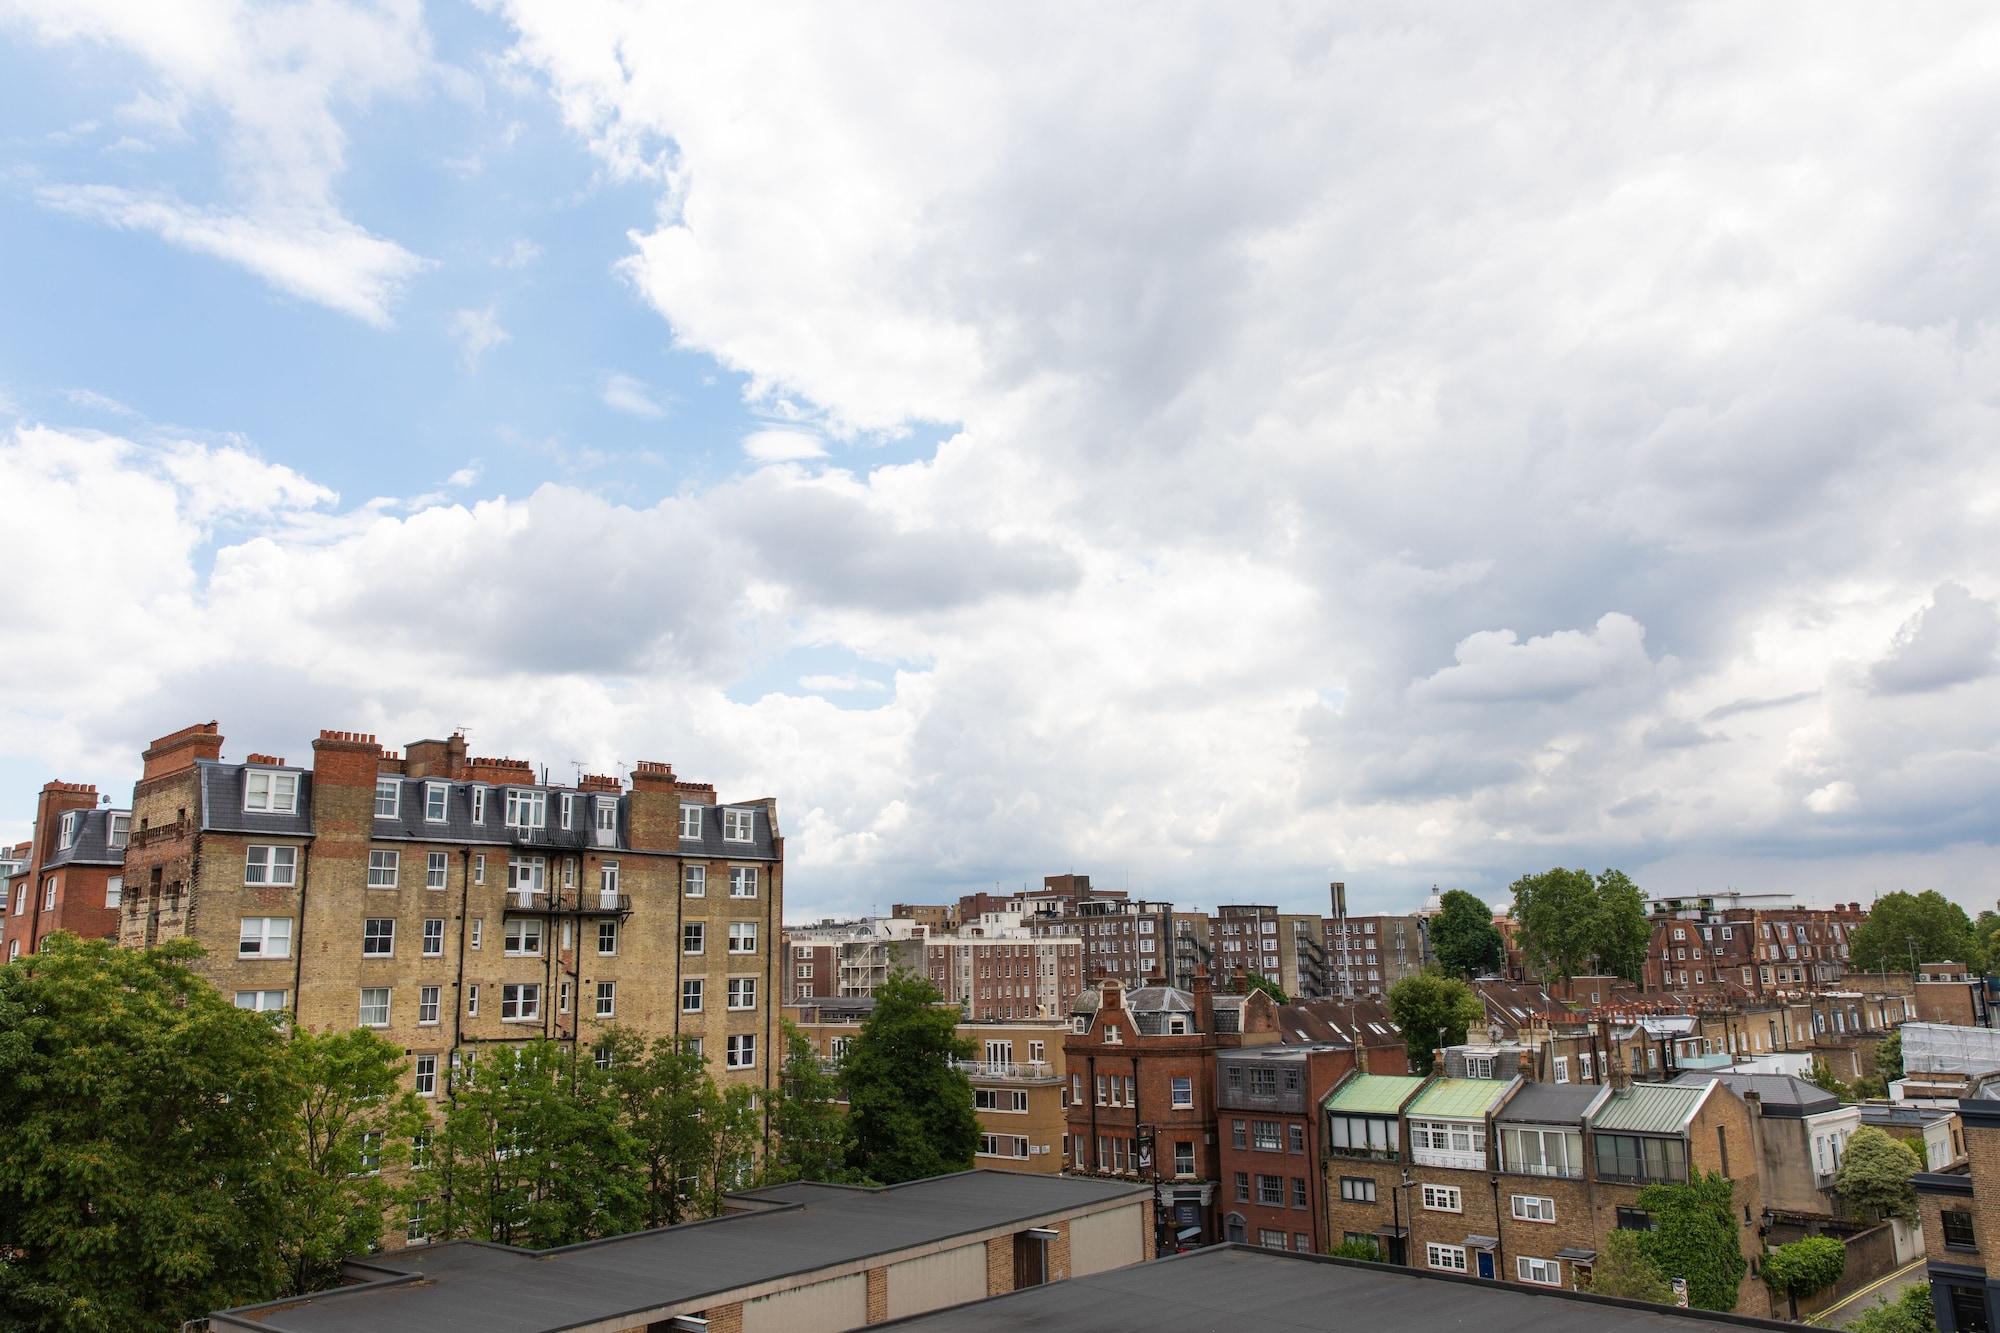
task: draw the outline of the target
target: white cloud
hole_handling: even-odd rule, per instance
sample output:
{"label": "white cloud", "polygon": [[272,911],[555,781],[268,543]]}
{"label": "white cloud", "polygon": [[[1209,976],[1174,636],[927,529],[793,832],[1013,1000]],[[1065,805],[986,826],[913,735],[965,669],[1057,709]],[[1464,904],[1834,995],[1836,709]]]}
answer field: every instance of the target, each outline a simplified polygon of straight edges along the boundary
{"label": "white cloud", "polygon": [[494,266],[505,269],[519,269],[527,267],[537,261],[543,253],[542,248],[526,238],[516,238],[492,260]]}
{"label": "white cloud", "polygon": [[644,418],[657,419],[665,415],[665,409],[656,399],[650,387],[634,377],[620,373],[611,373],[606,378],[602,396],[603,403],[616,410]]}
{"label": "white cloud", "polygon": [[197,12],[105,0],[7,0],[0,13],[46,45],[105,45],[135,58],[155,83],[113,109],[120,122],[166,138],[182,137],[190,110],[215,108],[228,128],[220,147],[227,200],[204,203],[100,182],[47,184],[36,195],[46,207],[103,224],[153,232],[170,244],[237,264],[281,290],[371,323],[385,325],[401,289],[425,263],[398,243],[372,234],[343,213],[333,187],[345,164],[346,134],[334,109],[362,107],[378,96],[410,96],[444,75],[434,68],[419,7],[396,0],[380,5],[330,3],[270,9],[240,0],[203,0]]}
{"label": "white cloud", "polygon": [[1644,647],[1645,629],[1629,616],[1609,612],[1587,633],[1568,629],[1522,642],[1512,630],[1483,631],[1466,637],[1455,648],[1456,665],[1439,671],[1414,685],[1413,693],[1438,700],[1479,703],[1525,700],[1560,701],[1597,687],[1643,676],[1651,666]]}
{"label": "white cloud", "polygon": [[451,336],[458,345],[461,365],[468,371],[474,370],[487,352],[509,341],[509,335],[499,321],[496,306],[490,304],[480,309],[461,309],[453,312],[449,326]]}
{"label": "white cloud", "polygon": [[742,439],[741,446],[746,457],[758,462],[767,463],[801,461],[825,457],[826,450],[820,437],[810,432],[773,428],[751,432]]}
{"label": "white cloud", "polygon": [[1888,655],[1874,665],[1869,675],[1876,689],[1885,693],[1905,693],[1938,689],[1982,678],[2000,670],[2000,605],[1978,597],[1961,584],[1947,582],[1936,589],[1930,603],[1902,626]]}
{"label": "white cloud", "polygon": [[135,410],[114,398],[90,389],[66,389],[63,396],[74,405],[98,412],[124,417],[132,417],[138,415]]}
{"label": "white cloud", "polygon": [[457,488],[467,487],[475,484],[483,472],[483,466],[477,459],[452,472],[447,479],[447,485]]}

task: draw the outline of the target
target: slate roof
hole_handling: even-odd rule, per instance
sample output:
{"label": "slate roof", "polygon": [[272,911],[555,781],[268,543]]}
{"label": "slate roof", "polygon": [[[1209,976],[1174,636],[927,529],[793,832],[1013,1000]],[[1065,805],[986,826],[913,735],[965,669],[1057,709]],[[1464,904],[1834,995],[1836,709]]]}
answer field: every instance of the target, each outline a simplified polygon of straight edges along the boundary
{"label": "slate roof", "polygon": [[1584,1116],[1599,1099],[1609,1094],[1609,1085],[1534,1083],[1525,1084],[1496,1116],[1497,1122],[1578,1125]]}
{"label": "slate roof", "polygon": [[1796,1324],[1625,1301],[1581,1293],[1235,1245],[1207,1247],[1160,1260],[1032,1287],[1006,1295],[873,1326],[915,1333],[1208,1333],[1251,1328],[1269,1333],[1321,1333],[1328,1329],[1364,1328],[1374,1333],[1436,1333],[1440,1330],[1478,1329],[1491,1333],[1710,1333],[1731,1328],[1798,1332]]}
{"label": "slate roof", "polygon": [[52,847],[41,868],[45,870],[67,865],[123,865],[124,847],[112,848],[109,844],[110,821],[113,814],[129,816],[129,810],[113,810],[99,807],[70,813],[80,813],[82,817],[74,843],[66,848]]}
{"label": "slate roof", "polygon": [[810,1274],[836,1265],[1126,1198],[1141,1200],[1150,1188],[1125,1182],[1009,1172],[970,1171],[878,1190],[800,1183],[731,1196],[765,1209],[542,1252],[475,1242],[450,1242],[374,1256],[367,1263],[389,1280],[211,1315],[211,1329],[273,1330],[277,1333],[369,1333],[386,1328],[415,1333],[544,1333],[596,1322],[623,1328],[622,1318],[771,1280]]}
{"label": "slate roof", "polygon": [[1761,1100],[1765,1118],[1803,1118],[1838,1109],[1842,1104],[1838,1097],[1794,1075],[1692,1071],[1683,1073],[1673,1081],[1673,1085],[1700,1086],[1710,1082],[1720,1082],[1739,1096],[1755,1093]]}
{"label": "slate roof", "polygon": [[[485,784],[443,778],[397,778],[403,784],[396,816],[374,818],[372,837],[385,841],[418,841],[555,851],[629,851],[629,794],[598,793],[537,783]],[[243,808],[246,769],[257,766],[201,761],[201,827],[205,830],[313,837],[311,771],[286,767],[276,771],[295,772],[300,779],[296,812],[287,815],[246,812]],[[678,855],[717,860],[776,861],[773,823],[763,806],[704,806],[701,838],[679,840],[674,850]],[[526,830],[506,826],[506,793],[509,787],[546,792],[548,798],[545,828]],[[720,809],[746,810],[751,816],[752,838],[744,842],[724,839]],[[611,840],[600,841],[595,826],[596,801],[608,798],[618,803],[617,827]],[[437,822],[426,819],[425,785],[443,781],[448,788],[445,818]],[[575,828],[561,828],[561,801],[565,793],[576,798]],[[473,788],[485,790],[483,822],[472,819]]]}

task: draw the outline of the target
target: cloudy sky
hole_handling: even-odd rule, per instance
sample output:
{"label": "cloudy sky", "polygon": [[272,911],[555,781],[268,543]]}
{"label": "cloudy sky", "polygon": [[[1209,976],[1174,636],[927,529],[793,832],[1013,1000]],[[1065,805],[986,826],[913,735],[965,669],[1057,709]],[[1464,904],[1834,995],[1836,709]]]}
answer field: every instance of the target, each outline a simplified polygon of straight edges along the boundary
{"label": "cloudy sky", "polygon": [[1434,883],[1488,892],[1550,863],[1625,866],[1651,891],[1745,887],[1826,900],[1934,886],[1977,909],[2000,894],[2000,17],[1988,5],[1848,6],[1337,7],[1024,6],[763,10],[530,0],[464,5],[0,0],[0,836],[18,836],[47,777],[128,789],[148,737],[219,718],[230,748],[302,756],[320,726],[372,731],[394,744],[464,726],[476,750],[607,772],[657,758],[731,796],[779,797],[795,918],[1079,870],[1154,896],[1319,908],[1338,877],[1363,910],[1408,907]]}

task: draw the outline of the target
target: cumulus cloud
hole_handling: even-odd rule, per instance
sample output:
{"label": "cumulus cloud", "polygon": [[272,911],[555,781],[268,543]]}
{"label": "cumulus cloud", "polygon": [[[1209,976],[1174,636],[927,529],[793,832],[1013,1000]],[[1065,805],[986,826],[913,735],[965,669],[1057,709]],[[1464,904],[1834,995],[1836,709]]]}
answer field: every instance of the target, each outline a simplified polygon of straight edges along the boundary
{"label": "cumulus cloud", "polygon": [[1992,675],[2000,666],[2000,607],[1991,600],[1979,598],[1961,583],[1949,582],[1938,586],[1928,604],[1901,627],[1888,654],[1871,668],[1870,679],[1876,691],[1890,694],[1909,693],[1940,689]]}
{"label": "cumulus cloud", "polygon": [[1643,675],[1651,665],[1644,646],[1645,628],[1627,615],[1608,612],[1589,632],[1566,630],[1521,641],[1512,630],[1483,631],[1466,637],[1455,648],[1456,663],[1416,683],[1412,694],[1441,701],[1488,703],[1511,701],[1559,701],[1600,686],[1615,684]]}
{"label": "cumulus cloud", "polygon": [[190,108],[215,109],[229,126],[221,154],[227,199],[203,202],[101,182],[46,184],[36,192],[43,206],[103,225],[152,232],[170,244],[239,265],[280,290],[373,324],[384,325],[405,285],[426,263],[395,241],[375,235],[343,213],[333,187],[345,163],[346,135],[335,109],[364,105],[377,96],[409,96],[437,77],[420,11],[414,4],[328,4],[271,10],[239,0],[217,0],[199,17],[105,0],[7,0],[0,15],[45,45],[100,45],[131,56],[156,84],[114,108],[116,118],[142,132],[178,140]]}
{"label": "cumulus cloud", "polygon": [[496,306],[491,304],[477,309],[461,309],[453,312],[449,325],[449,332],[458,346],[461,366],[468,371],[475,370],[486,353],[508,341],[510,336],[499,320]]}
{"label": "cumulus cloud", "polygon": [[820,437],[810,432],[772,428],[753,432],[745,436],[741,443],[744,454],[753,461],[764,463],[801,461],[825,457],[826,450]]}

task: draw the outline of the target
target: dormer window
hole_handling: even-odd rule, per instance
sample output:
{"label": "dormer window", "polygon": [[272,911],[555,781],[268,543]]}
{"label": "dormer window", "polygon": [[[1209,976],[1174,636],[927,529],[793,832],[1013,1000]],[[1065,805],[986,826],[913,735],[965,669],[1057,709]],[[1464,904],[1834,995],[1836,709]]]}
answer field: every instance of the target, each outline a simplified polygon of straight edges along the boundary
{"label": "dormer window", "polygon": [[58,845],[60,849],[67,849],[74,846],[82,816],[82,811],[70,811],[63,815],[59,824]]}
{"label": "dormer window", "polygon": [[110,848],[114,850],[125,848],[128,843],[131,818],[129,813],[114,813],[110,817],[107,841]]}
{"label": "dormer window", "polygon": [[576,796],[572,793],[563,793],[561,797],[560,814],[561,827],[566,830],[574,828],[575,822]]}
{"label": "dormer window", "polygon": [[543,791],[523,789],[507,789],[505,821],[509,827],[521,829],[540,829],[546,826],[546,811],[547,793]]}
{"label": "dormer window", "polygon": [[392,777],[378,778],[375,791],[374,816],[378,818],[395,818],[399,814],[401,781]]}
{"label": "dormer window", "polygon": [[425,795],[425,817],[427,822],[444,822],[447,817],[448,795],[448,785],[440,782],[427,782],[424,787]]}
{"label": "dormer window", "polygon": [[484,824],[486,817],[486,808],[487,788],[476,786],[471,789],[471,820],[477,824]]}
{"label": "dormer window", "polygon": [[680,836],[684,839],[700,839],[702,835],[702,806],[683,803],[680,808]]}
{"label": "dormer window", "polygon": [[255,769],[246,772],[244,803],[243,810],[253,813],[294,813],[296,809],[298,782],[298,774]]}
{"label": "dormer window", "polygon": [[746,810],[724,809],[722,813],[723,817],[723,836],[726,841],[751,841],[753,819],[751,812]]}
{"label": "dormer window", "polygon": [[615,798],[599,797],[595,803],[595,826],[598,833],[606,835],[615,834],[617,819],[617,802]]}
{"label": "dormer window", "polygon": [[1169,1035],[1187,1035],[1187,1023],[1185,1018],[1180,1016],[1169,1017],[1167,1030]]}

